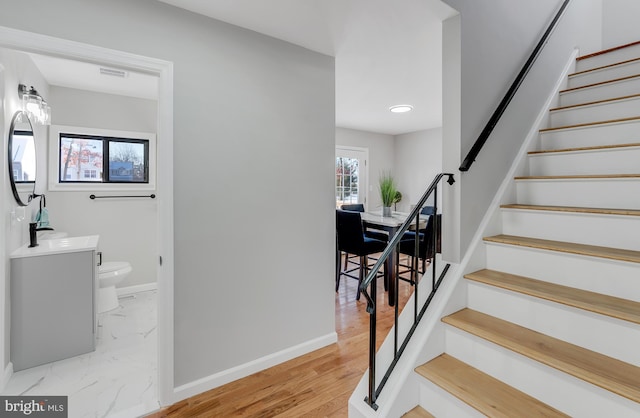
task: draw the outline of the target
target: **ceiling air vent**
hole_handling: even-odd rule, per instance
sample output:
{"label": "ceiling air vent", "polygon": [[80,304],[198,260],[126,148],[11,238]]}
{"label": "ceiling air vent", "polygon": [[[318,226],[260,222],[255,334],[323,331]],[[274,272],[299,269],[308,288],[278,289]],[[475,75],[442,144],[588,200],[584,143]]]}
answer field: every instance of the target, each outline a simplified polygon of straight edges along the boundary
{"label": "ceiling air vent", "polygon": [[108,68],[100,67],[100,73],[104,75],[106,75],[124,78],[128,76],[126,71]]}

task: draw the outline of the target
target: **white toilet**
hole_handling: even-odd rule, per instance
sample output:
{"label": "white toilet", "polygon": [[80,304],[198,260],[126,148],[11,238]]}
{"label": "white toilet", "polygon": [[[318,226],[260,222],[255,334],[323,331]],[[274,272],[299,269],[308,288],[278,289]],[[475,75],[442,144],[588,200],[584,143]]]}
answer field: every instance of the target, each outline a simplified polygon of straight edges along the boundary
{"label": "white toilet", "polygon": [[99,287],[97,301],[97,308],[98,313],[106,312],[114,309],[119,306],[117,294],[115,286],[120,283],[123,279],[129,275],[132,270],[130,263],[126,262],[104,262],[99,266],[98,279]]}

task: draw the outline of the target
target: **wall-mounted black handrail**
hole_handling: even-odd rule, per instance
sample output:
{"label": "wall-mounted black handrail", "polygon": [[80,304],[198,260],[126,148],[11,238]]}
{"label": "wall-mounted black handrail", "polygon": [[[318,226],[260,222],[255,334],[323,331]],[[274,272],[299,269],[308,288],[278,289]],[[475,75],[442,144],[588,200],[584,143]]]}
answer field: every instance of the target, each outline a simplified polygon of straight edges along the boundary
{"label": "wall-mounted black handrail", "polygon": [[93,200],[96,199],[117,198],[148,198],[155,199],[156,195],[155,194],[145,195],[122,195],[102,196],[97,196],[94,194],[92,194],[88,197]]}
{"label": "wall-mounted black handrail", "polygon": [[[454,182],[454,175],[450,173],[440,173],[434,179],[398,231],[390,240],[382,254],[360,286],[360,290],[367,300],[367,311],[370,315],[369,348],[368,396],[365,400],[373,409],[377,409],[376,400],[381,392],[405,349],[409,341],[448,270],[450,265],[446,265],[437,281],[436,278],[436,263],[434,255],[431,265],[432,271],[432,288],[431,293],[420,311],[418,304],[418,284],[417,275],[412,277],[414,285],[414,322],[400,346],[398,340],[398,278],[388,286],[395,286],[395,295],[394,357],[378,387],[375,382],[376,370],[376,284],[375,279],[379,270],[391,255],[407,230],[415,219],[415,229],[419,231],[420,221],[420,212],[429,197],[433,194],[434,219],[432,231],[433,235],[432,240],[435,255],[437,244],[437,234],[439,229],[437,223],[437,206],[438,202],[437,195],[438,185],[444,177],[448,177],[447,182],[451,186]],[[415,233],[415,254],[418,254],[419,234]]]}
{"label": "wall-mounted black handrail", "polygon": [[468,171],[478,155],[513,98],[547,42],[551,34],[556,27],[566,8],[571,0],[564,0],[562,4],[536,46],[507,92],[492,115],[460,166],[459,170],[464,172]]}

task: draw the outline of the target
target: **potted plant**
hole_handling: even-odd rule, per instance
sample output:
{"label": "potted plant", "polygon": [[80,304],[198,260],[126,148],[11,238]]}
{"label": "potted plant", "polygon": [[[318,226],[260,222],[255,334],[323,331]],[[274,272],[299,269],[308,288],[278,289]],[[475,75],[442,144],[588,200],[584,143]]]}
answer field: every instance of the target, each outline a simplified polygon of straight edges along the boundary
{"label": "potted plant", "polygon": [[388,217],[392,215],[392,204],[396,201],[397,191],[398,193],[393,177],[388,173],[384,173],[380,176],[379,183],[379,190],[383,205],[383,215]]}
{"label": "potted plant", "polygon": [[394,210],[398,211],[397,210],[397,203],[399,203],[402,199],[402,194],[400,191],[396,191],[395,197],[394,200]]}

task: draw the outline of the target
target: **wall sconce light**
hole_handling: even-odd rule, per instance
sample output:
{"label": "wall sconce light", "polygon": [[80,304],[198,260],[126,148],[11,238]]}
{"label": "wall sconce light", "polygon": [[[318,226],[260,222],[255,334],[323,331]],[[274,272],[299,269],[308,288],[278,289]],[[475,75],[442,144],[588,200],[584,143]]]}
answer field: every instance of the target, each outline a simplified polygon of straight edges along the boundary
{"label": "wall sconce light", "polygon": [[19,84],[18,91],[19,96],[22,102],[22,110],[27,113],[34,122],[44,125],[50,125],[51,121],[51,108],[32,85],[29,90],[24,84]]}

